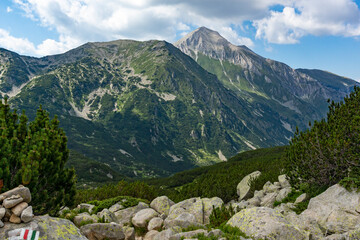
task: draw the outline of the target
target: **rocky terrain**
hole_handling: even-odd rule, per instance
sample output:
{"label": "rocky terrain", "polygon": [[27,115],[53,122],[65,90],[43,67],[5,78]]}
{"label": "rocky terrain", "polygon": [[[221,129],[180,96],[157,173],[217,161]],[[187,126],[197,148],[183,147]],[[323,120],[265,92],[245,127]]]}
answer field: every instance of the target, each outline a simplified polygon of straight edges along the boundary
{"label": "rocky terrain", "polygon": [[[15,229],[24,228],[40,232],[40,239],[89,239],[93,240],[108,239],[131,240],[135,239],[152,240],[159,240],[196,239],[200,236],[212,239],[227,239],[225,234],[219,229],[210,229],[205,225],[209,224],[213,208],[221,207],[224,203],[220,198],[193,198],[175,203],[165,196],[155,198],[150,204],[141,202],[131,207],[124,207],[126,200],[121,201],[94,214],[95,205],[87,204],[81,204],[74,209],[63,208],[59,214],[65,218],[76,212],[71,221],[61,218],[56,218],[45,215],[27,219],[24,223],[18,223],[5,222],[0,230],[0,239],[9,239],[9,234]],[[293,190],[285,175],[280,175],[275,183],[267,182],[260,191],[250,192],[249,181],[259,176],[261,172],[255,171],[240,181],[237,188],[239,199],[225,204],[227,208],[232,207],[237,212],[227,221],[226,225],[238,228],[248,237],[238,237],[242,239],[273,239],[282,240],[297,239],[326,239],[330,240],[359,239],[360,215],[359,203],[360,195],[356,190],[349,191],[337,184],[332,186],[321,194],[311,199],[306,210],[297,215],[293,210],[297,205],[307,199],[306,193],[301,195],[294,202],[282,203],[274,207],[274,201],[280,202]],[[0,195],[2,206],[7,207],[14,193],[22,196],[22,192],[28,192],[28,188],[20,187]],[[17,212],[12,207],[12,213]]]}

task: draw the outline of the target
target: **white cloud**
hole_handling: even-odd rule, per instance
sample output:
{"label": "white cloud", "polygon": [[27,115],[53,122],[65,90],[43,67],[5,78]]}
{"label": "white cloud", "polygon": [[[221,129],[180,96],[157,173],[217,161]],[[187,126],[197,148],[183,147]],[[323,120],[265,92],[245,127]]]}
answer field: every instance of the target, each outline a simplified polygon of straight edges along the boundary
{"label": "white cloud", "polygon": [[8,14],[9,13],[13,11],[13,9],[12,8],[8,6],[6,10]]}
{"label": "white cloud", "polygon": [[263,38],[272,43],[285,44],[298,43],[300,38],[306,35],[316,35],[314,36],[326,35],[352,37],[360,35],[360,12],[356,3],[350,0],[318,0],[314,1],[310,0],[297,0],[283,8],[282,12],[271,11],[270,16],[254,21],[254,25],[257,29],[256,38]]}

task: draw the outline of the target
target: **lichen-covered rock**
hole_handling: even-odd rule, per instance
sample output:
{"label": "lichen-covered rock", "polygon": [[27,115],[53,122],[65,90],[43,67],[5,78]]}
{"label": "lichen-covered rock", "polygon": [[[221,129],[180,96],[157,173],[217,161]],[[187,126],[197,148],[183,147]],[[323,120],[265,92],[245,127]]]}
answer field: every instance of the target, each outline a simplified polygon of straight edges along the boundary
{"label": "lichen-covered rock", "polygon": [[171,219],[167,218],[164,222],[164,228],[168,229],[169,228],[178,227],[183,228],[187,228],[190,226],[194,226],[203,227],[204,225],[196,221],[196,217],[192,214],[187,212],[183,212],[174,219]]}
{"label": "lichen-covered rock", "polygon": [[239,197],[239,201],[241,201],[243,199],[248,197],[250,193],[250,180],[258,178],[261,174],[261,172],[260,171],[256,171],[246,176],[241,180],[237,186],[237,193]]}
{"label": "lichen-covered rock", "polygon": [[156,217],[154,218],[153,218],[149,221],[147,229],[149,230],[147,231],[156,230],[161,230],[164,220],[162,218]]}
{"label": "lichen-covered rock", "polygon": [[8,208],[6,209],[10,209],[22,202],[23,202],[23,198],[19,195],[13,195],[9,197],[5,199],[4,199],[3,203],[3,207]]}
{"label": "lichen-covered rock", "polygon": [[33,218],[34,217],[33,213],[32,206],[28,206],[27,208],[22,211],[21,216],[22,217],[20,217],[23,222],[25,223],[30,222]]}
{"label": "lichen-covered rock", "polygon": [[285,188],[281,189],[276,197],[276,201],[280,202],[290,194],[292,190],[291,188]]}
{"label": "lichen-covered rock", "polygon": [[111,212],[113,212],[113,213],[118,211],[124,209],[124,208],[121,204],[117,203],[113,205],[109,208],[110,213]]}
{"label": "lichen-covered rock", "polygon": [[204,218],[203,216],[204,222],[202,223],[206,224],[209,224],[210,222],[209,218],[214,208],[219,208],[224,204],[223,200],[218,197],[214,197],[210,199],[208,198],[203,198],[202,200],[203,204],[203,208]]}
{"label": "lichen-covered rock", "polygon": [[100,219],[104,219],[105,221],[109,223],[113,222],[117,222],[117,219],[115,215],[107,209],[103,209],[102,211],[97,213],[97,217]]}
{"label": "lichen-covered rock", "polygon": [[15,229],[24,228],[32,229],[40,232],[40,239],[55,240],[87,240],[87,238],[81,234],[79,229],[70,221],[65,219],[49,217],[50,216],[46,215],[42,216],[37,216],[33,218],[33,222],[17,224],[7,223],[5,225],[0,232],[0,239],[8,240],[8,232]]}
{"label": "lichen-covered rock", "polygon": [[125,240],[135,240],[135,235],[136,233],[134,228],[132,227],[127,226],[123,226],[123,231],[125,235]]}
{"label": "lichen-covered rock", "polygon": [[282,188],[291,188],[291,186],[288,180],[287,181],[287,177],[285,174],[283,175],[278,176],[278,180]]}
{"label": "lichen-covered rock", "polygon": [[295,204],[301,203],[307,200],[307,195],[308,194],[304,193],[302,194],[298,197],[297,198],[294,203]]}
{"label": "lichen-covered rock", "polygon": [[29,188],[25,187],[21,185],[19,185],[19,186],[15,188],[4,193],[0,194],[0,199],[5,199],[11,197],[13,195],[19,195],[25,202],[30,203],[31,201],[31,194]]}
{"label": "lichen-covered rock", "polygon": [[263,187],[263,190],[265,194],[277,192],[281,189],[281,187],[271,183],[271,181],[270,183],[269,181],[265,183]]}
{"label": "lichen-covered rock", "polygon": [[96,223],[92,224],[89,224],[81,227],[80,229],[81,233],[85,235],[89,240],[106,240],[104,239],[111,240],[123,240],[125,239],[125,235],[122,228],[119,224],[111,223]]}
{"label": "lichen-covered rock", "polygon": [[147,208],[147,209],[140,210],[140,211],[136,213],[132,219],[132,223],[137,227],[147,227],[147,225],[151,219],[158,216],[159,214],[155,210],[151,208]]}
{"label": "lichen-covered rock", "polygon": [[174,205],[175,203],[166,196],[156,197],[150,204],[150,207],[157,211],[158,213],[168,215],[170,210],[170,207]]}
{"label": "lichen-covered rock", "polygon": [[22,202],[11,209],[12,213],[16,215],[16,216],[20,216],[23,210],[27,208],[28,207],[28,203],[24,202]]}
{"label": "lichen-covered rock", "polygon": [[278,194],[277,192],[269,192],[271,193],[267,193],[261,200],[261,201],[260,205],[264,207],[267,207],[272,208],[276,199],[276,198]]}
{"label": "lichen-covered rock", "polygon": [[253,198],[247,200],[248,206],[251,207],[255,207],[260,206],[261,200],[262,199],[258,199],[260,198],[254,196]]}
{"label": "lichen-covered rock", "polygon": [[76,207],[81,210],[86,210],[91,214],[93,209],[95,206],[95,205],[83,203],[80,204]]}
{"label": "lichen-covered rock", "polygon": [[199,198],[191,198],[178,203],[172,206],[171,206],[168,217],[167,217],[166,221],[168,221],[172,220],[176,218],[181,214],[184,213],[188,213],[192,214],[195,218],[195,221],[199,224],[203,224],[204,222],[203,215],[204,217],[203,205],[203,201]]}
{"label": "lichen-covered rock", "polygon": [[131,223],[131,218],[138,212],[143,209],[145,209],[149,207],[148,204],[141,202],[136,206],[132,207],[121,210],[114,212],[114,214],[116,218],[116,222],[120,224],[121,225],[126,225]]}
{"label": "lichen-covered rock", "polygon": [[172,229],[167,229],[165,230],[160,232],[153,237],[153,240],[169,240],[172,235],[176,234],[176,232]]}
{"label": "lichen-covered rock", "polygon": [[306,218],[314,220],[319,223],[322,228],[329,232],[336,233],[343,233],[356,230],[360,221],[360,214],[356,210],[359,203],[360,193],[353,191],[350,192],[340,185],[336,184],[327,189],[326,191],[310,200],[308,207],[301,215]]}
{"label": "lichen-covered rock", "polygon": [[205,230],[203,229],[199,229],[197,230],[186,232],[177,233],[173,235],[168,239],[171,240],[176,240],[187,239],[195,237],[197,235],[202,234],[206,235],[209,233]]}
{"label": "lichen-covered rock", "polygon": [[286,220],[284,216],[275,210],[270,208],[262,207],[254,207],[256,208],[245,209],[234,215],[227,223],[228,225],[239,228],[243,232],[247,235],[253,238],[257,239],[282,240],[303,240],[307,239],[307,235],[299,229]]}
{"label": "lichen-covered rock", "polygon": [[149,233],[148,231],[144,237],[144,240],[153,240],[155,236],[160,232],[156,230],[150,230]]}
{"label": "lichen-covered rock", "polygon": [[89,213],[85,212],[83,213],[81,213],[74,217],[73,221],[76,226],[79,227],[82,223],[87,222],[88,224],[91,223],[95,223],[97,222],[96,219],[95,220],[92,216],[91,217]]}

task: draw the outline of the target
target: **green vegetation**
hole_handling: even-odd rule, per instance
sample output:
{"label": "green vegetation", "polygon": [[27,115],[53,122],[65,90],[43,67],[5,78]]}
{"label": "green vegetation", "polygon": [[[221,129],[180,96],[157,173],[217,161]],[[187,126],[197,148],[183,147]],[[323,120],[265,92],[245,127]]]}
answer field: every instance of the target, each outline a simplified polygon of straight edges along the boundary
{"label": "green vegetation", "polygon": [[91,213],[94,214],[95,214],[101,211],[106,208],[110,208],[113,205],[119,202],[121,202],[121,205],[125,208],[135,206],[140,202],[150,203],[149,202],[149,201],[144,199],[140,199],[127,196],[117,196],[117,197],[106,199],[101,201],[97,200],[90,201],[87,203],[94,205],[95,205]]}
{"label": "green vegetation", "polygon": [[230,204],[230,207],[228,208],[223,205],[220,207],[214,208],[210,216],[210,227],[215,228],[216,228],[227,222],[237,211],[234,210]]}
{"label": "green vegetation", "polygon": [[73,169],[63,168],[68,159],[67,139],[64,132],[59,126],[59,122],[57,118],[50,120],[49,113],[44,110],[40,107],[37,111],[35,120],[29,123],[24,111],[19,117],[15,109],[12,112],[6,98],[4,103],[0,102],[0,122],[1,126],[0,131],[0,179],[4,180],[3,192],[18,186],[20,184],[26,185],[30,189],[32,196],[32,204],[36,213],[48,213],[52,214],[57,212],[61,206],[72,204],[75,193],[75,173]]}
{"label": "green vegetation", "polygon": [[343,179],[345,179],[342,183],[346,185],[357,185],[360,181],[360,163],[359,165],[360,153],[360,91],[360,87],[355,87],[353,92],[340,103],[331,103],[326,120],[315,121],[311,129],[303,132],[297,131],[289,147],[286,152],[286,170],[293,186],[298,188],[302,183],[312,187],[319,186],[329,186],[339,182]]}

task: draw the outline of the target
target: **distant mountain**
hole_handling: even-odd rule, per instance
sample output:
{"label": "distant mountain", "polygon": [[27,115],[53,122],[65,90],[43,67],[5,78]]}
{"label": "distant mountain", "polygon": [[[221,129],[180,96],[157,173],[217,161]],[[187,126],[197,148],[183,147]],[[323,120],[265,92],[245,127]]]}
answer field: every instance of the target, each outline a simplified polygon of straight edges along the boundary
{"label": "distant mountain", "polygon": [[303,129],[307,124],[310,121],[324,117],[327,111],[327,99],[338,101],[342,100],[350,92],[353,87],[357,83],[353,80],[335,75],[324,71],[318,70],[293,69],[283,63],[264,58],[256,54],[245,46],[235,46],[222,37],[219,33],[201,26],[174,44],[185,53],[190,56],[200,65],[208,71],[216,75],[226,88],[233,91],[238,97],[244,100],[252,107],[253,111],[262,111],[267,110],[277,112],[280,116],[280,120],[282,125],[291,132],[298,126]]}
{"label": "distant mountain", "polygon": [[[60,122],[68,137],[69,148],[88,158],[102,163],[118,173],[130,177],[142,177],[163,176],[200,165],[206,165],[225,160],[239,152],[250,149],[286,144],[292,135],[296,125],[305,128],[307,122],[324,116],[328,97],[337,100],[350,91],[355,82],[331,74],[318,78],[319,73],[315,72],[308,73],[292,69],[284,64],[262,58],[245,47],[234,46],[215,32],[203,27],[176,43],[181,50],[169,43],[162,41],[152,41],[142,42],[127,40],[99,43],[88,43],[63,54],[38,58],[22,56],[4,49],[0,49],[0,94],[9,96],[11,106],[25,110],[30,119],[34,118],[37,109],[40,104],[51,113],[59,116]],[[97,167],[96,179],[100,179],[98,173],[110,173],[103,164]],[[82,168],[72,162],[75,167]],[[194,58],[187,56],[183,51]]]}

